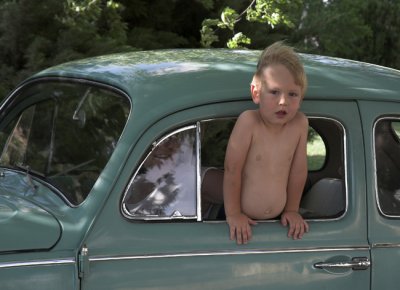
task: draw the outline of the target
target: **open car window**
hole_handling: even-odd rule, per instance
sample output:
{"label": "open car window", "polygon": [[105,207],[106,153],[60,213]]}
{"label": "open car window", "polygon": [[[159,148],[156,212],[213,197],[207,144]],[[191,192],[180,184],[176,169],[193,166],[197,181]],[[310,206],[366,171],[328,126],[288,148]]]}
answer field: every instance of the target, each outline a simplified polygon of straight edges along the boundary
{"label": "open car window", "polygon": [[130,109],[130,104],[127,98],[111,91],[79,83],[40,83],[29,88],[21,93],[20,100],[26,99],[31,100],[28,106],[22,108],[14,119],[9,121],[7,126],[1,130],[0,135],[1,154],[0,159],[0,166],[24,171],[50,184],[55,188],[73,205],[77,205],[84,201],[109,159],[119,139],[128,117]]}
{"label": "open car window", "polygon": [[[223,197],[222,190],[225,152],[230,135],[237,118],[221,118],[198,122],[194,125],[177,130],[166,135],[151,146],[149,153],[138,168],[125,192],[122,203],[123,214],[129,219],[150,220],[194,219],[201,220],[224,220]],[[305,218],[328,219],[335,219],[344,214],[346,207],[345,169],[344,151],[345,137],[343,128],[337,121],[323,118],[315,118],[310,120],[310,130],[308,146],[308,161],[313,166],[309,172],[301,206],[301,212]]]}

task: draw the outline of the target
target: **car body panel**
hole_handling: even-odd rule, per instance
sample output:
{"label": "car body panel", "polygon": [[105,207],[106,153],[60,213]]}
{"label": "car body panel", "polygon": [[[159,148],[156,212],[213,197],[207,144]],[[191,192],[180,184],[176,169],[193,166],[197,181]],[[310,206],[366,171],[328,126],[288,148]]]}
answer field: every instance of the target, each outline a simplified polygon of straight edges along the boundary
{"label": "car body panel", "polygon": [[400,103],[394,102],[372,102],[364,101],[359,103],[363,122],[365,124],[364,135],[366,147],[366,153],[368,165],[367,177],[368,191],[368,224],[369,228],[368,233],[369,240],[372,248],[371,253],[374,263],[385,266],[374,269],[372,277],[372,287],[383,289],[396,289],[400,282],[400,278],[397,274],[397,270],[400,265],[400,221],[399,217],[387,217],[383,215],[378,206],[377,193],[375,159],[370,157],[374,156],[374,141],[373,130],[366,130],[369,128],[374,128],[375,122],[380,118],[389,116],[396,118],[400,118]]}
{"label": "car body panel", "polygon": [[[293,281],[284,277],[302,275],[309,283],[296,286],[302,289],[320,289],[325,280],[336,278],[335,287],[342,283],[357,289],[368,289],[369,271],[345,271],[340,274],[314,268],[314,263],[334,260],[349,261],[355,257],[370,257],[366,231],[366,221],[361,218],[366,211],[365,200],[361,197],[366,187],[361,183],[349,182],[349,198],[355,207],[342,218],[333,223],[325,222],[310,222],[311,231],[299,242],[286,238],[286,229],[281,226],[278,221],[268,222],[260,222],[254,228],[254,238],[248,245],[240,246],[229,240],[225,222],[209,223],[159,223],[127,221],[115,214],[120,192],[124,190],[125,183],[118,183],[110,197],[115,203],[107,203],[101,215],[92,229],[85,243],[89,250],[90,274],[83,289],[125,289],[133,281],[138,281],[130,277],[142,277],[143,284],[134,285],[144,289],[156,285],[162,289],[175,289],[177,282],[180,287],[187,287],[188,283],[193,287],[213,289],[217,284],[219,289],[245,289],[250,286],[252,277],[242,278],[238,269],[254,269],[255,288],[274,289],[286,289],[293,286]],[[363,142],[355,137],[360,134],[360,120],[354,119],[357,108],[355,103],[346,103],[345,110],[340,102],[330,102],[329,106],[320,107],[324,102],[306,100],[303,104],[303,111],[307,113],[328,116],[352,125],[346,128],[349,160],[357,160],[358,171],[352,171],[350,180],[363,180],[363,153],[356,150]],[[172,129],[178,119],[185,119],[189,116],[205,119],[212,117],[209,106],[203,106],[174,114],[162,120],[147,132],[136,146],[140,148],[147,148],[153,140],[154,132]],[[237,115],[243,107],[252,107],[248,101],[239,106],[236,102],[222,104],[218,109],[219,116]],[[138,155],[135,148],[126,165],[127,168],[135,168]],[[117,275],[106,275],[110,267],[119,269]],[[168,279],[168,277],[176,277],[178,272],[183,280]],[[217,281],[208,275],[214,275],[215,271],[219,272]],[[285,265],[288,260],[297,262],[291,266]],[[145,269],[153,269],[146,276]],[[274,266],[278,261],[282,262],[281,266]],[[190,259],[193,259],[192,266],[188,267]],[[267,272],[269,268],[274,269],[272,273]],[[183,277],[194,277],[189,280]]]}
{"label": "car body panel", "polygon": [[61,233],[60,227],[56,219],[46,211],[39,207],[21,198],[9,195],[2,194],[0,197],[0,206],[1,210],[0,221],[0,227],[3,237],[0,246],[0,252],[21,251],[43,249],[48,249],[55,245],[60,237]]}

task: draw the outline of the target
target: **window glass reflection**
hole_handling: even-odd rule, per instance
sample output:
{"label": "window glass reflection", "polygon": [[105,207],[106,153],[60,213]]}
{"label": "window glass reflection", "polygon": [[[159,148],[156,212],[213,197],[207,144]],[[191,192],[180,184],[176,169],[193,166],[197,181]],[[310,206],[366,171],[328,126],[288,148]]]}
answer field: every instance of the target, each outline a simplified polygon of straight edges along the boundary
{"label": "window glass reflection", "polygon": [[56,187],[66,198],[71,204],[78,205],[86,198],[109,159],[118,141],[127,120],[130,109],[130,103],[125,97],[110,91],[81,84],[65,83],[42,83],[25,90],[21,96],[31,100],[35,103],[23,109],[15,120],[11,121],[0,133],[0,144],[3,145],[0,158],[0,165],[26,171],[31,173]]}
{"label": "window glass reflection", "polygon": [[137,217],[196,217],[196,211],[196,140],[195,136],[196,130],[192,128],[172,135],[168,137],[158,144],[145,160],[136,175],[125,199],[125,205],[131,215]]}

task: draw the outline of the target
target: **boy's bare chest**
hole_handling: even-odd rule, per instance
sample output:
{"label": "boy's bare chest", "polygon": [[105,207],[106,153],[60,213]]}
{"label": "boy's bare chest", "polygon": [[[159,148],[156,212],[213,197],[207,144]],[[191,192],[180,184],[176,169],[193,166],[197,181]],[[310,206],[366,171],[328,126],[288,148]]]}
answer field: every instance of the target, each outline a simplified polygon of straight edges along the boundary
{"label": "boy's bare chest", "polygon": [[252,143],[248,154],[248,158],[257,164],[261,165],[265,164],[284,165],[291,162],[293,158],[295,151],[299,141],[299,134],[295,132],[286,132],[279,135],[275,135],[266,133],[261,130],[256,131],[253,137]]}

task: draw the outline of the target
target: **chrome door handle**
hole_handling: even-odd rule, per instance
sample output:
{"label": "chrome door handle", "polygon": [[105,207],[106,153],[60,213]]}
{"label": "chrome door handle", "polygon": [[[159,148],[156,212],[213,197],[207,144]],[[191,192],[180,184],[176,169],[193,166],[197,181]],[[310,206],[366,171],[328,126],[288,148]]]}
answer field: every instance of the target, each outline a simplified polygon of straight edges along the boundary
{"label": "chrome door handle", "polygon": [[368,258],[364,257],[356,257],[351,260],[353,261],[339,262],[319,262],[314,264],[314,267],[320,269],[345,268],[350,268],[353,270],[365,270],[369,268],[371,264],[370,260]]}

